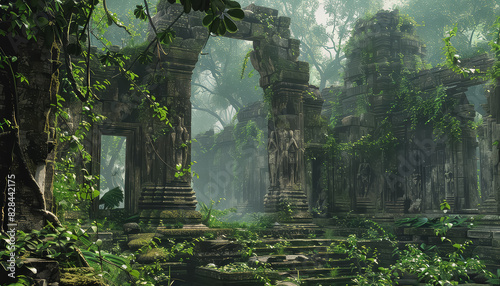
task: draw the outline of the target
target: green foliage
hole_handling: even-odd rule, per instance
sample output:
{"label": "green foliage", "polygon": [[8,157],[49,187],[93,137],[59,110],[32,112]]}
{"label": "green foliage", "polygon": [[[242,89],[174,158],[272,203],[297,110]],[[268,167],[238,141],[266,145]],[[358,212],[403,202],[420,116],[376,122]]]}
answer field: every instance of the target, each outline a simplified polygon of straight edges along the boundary
{"label": "green foliage", "polygon": [[123,201],[124,197],[123,191],[118,187],[116,187],[106,192],[99,200],[99,205],[104,205],[104,209],[111,209],[116,207]]}
{"label": "green foliage", "polygon": [[241,157],[242,149],[253,143],[258,148],[264,145],[264,134],[262,130],[258,126],[256,122],[252,120],[248,120],[245,124],[239,123],[234,127],[233,136],[235,140],[235,144],[238,158]]}
{"label": "green foliage", "polygon": [[496,20],[491,29],[492,29],[491,36],[492,34],[492,39],[489,43],[490,46],[496,58],[494,65],[491,70],[490,73],[491,78],[500,78],[500,15]]}
{"label": "green foliage", "polygon": [[492,273],[490,278],[489,278],[487,282],[493,285],[500,285],[500,269],[497,269],[496,275]]}
{"label": "green foliage", "polygon": [[[81,113],[81,120],[75,128],[71,128],[70,115],[67,108],[65,107],[67,100],[63,95],[57,94],[56,102],[53,106],[56,116],[53,124],[57,142],[57,146],[59,153],[59,157],[55,165],[54,190],[54,194],[56,201],[56,213],[65,210],[71,210],[86,209],[89,205],[90,200],[99,197],[99,190],[94,189],[99,177],[91,174],[89,169],[92,157],[85,147],[84,143],[91,129],[92,125],[100,123],[106,117],[93,113],[94,100],[90,99],[86,102],[82,104]],[[95,88],[104,88],[109,82],[102,84],[97,81],[94,85]],[[80,74],[79,69],[75,69],[75,76],[77,80]]]}
{"label": "green foliage", "polygon": [[200,212],[202,215],[204,224],[211,228],[233,228],[242,226],[242,224],[234,222],[235,223],[231,223],[225,220],[226,216],[231,213],[236,213],[236,208],[231,208],[223,210],[214,209],[214,207],[221,203],[225,198],[220,198],[217,202],[213,200],[210,200],[210,204],[209,206],[203,202],[199,202],[200,208]]}
{"label": "green foliage", "polygon": [[406,218],[396,221],[395,225],[402,227],[411,227],[415,228],[422,227],[429,227],[434,229],[437,235],[445,235],[447,231],[453,227],[460,226],[464,224],[468,219],[457,216],[450,217],[448,216],[438,218],[430,219],[423,217],[418,217]]}
{"label": "green foliage", "polygon": [[236,263],[231,263],[224,266],[218,267],[213,264],[210,264],[205,267],[210,268],[223,272],[254,272],[254,278],[258,280],[263,283],[267,286],[271,286],[271,275],[276,276],[276,271],[271,270],[268,264],[259,263],[257,267],[253,267],[249,266],[245,263],[241,262],[234,262]]}
{"label": "green foliage", "polygon": [[267,248],[271,250],[272,252],[272,254],[278,255],[282,255],[286,254],[286,248],[290,246],[291,245],[290,241],[282,239],[281,241],[276,243],[272,245],[267,245]]}
{"label": "green foliage", "polygon": [[442,39],[445,34],[455,26],[457,27],[455,44],[462,53],[469,53],[474,52],[481,48],[482,42],[488,38],[489,28],[499,14],[499,8],[497,0],[480,0],[476,1],[460,0],[444,0],[440,1],[424,0],[410,0],[400,7],[401,12],[411,15],[418,23],[422,23],[422,25],[416,28],[416,32],[427,46],[427,59],[431,64],[436,65],[443,61],[441,52],[443,45]]}
{"label": "green foliage", "polygon": [[247,67],[248,61],[253,50],[254,49],[250,49],[246,54],[243,61],[242,66],[240,78],[243,79],[245,75],[245,70]]}

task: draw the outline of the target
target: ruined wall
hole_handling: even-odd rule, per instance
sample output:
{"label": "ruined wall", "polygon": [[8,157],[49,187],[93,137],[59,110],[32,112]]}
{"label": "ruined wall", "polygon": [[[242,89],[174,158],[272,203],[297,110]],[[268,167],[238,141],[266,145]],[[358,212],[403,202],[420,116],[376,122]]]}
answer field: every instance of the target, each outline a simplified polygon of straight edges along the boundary
{"label": "ruined wall", "polygon": [[[441,202],[446,199],[454,211],[466,212],[470,209],[477,209],[480,199],[477,187],[476,134],[471,125],[475,115],[474,108],[468,101],[465,93],[468,87],[480,83],[480,79],[465,78],[445,68],[426,70],[423,58],[426,49],[414,33],[412,23],[400,17],[397,11],[381,11],[370,19],[360,19],[356,25],[352,37],[347,46],[347,66],[344,79],[344,86],[325,89],[321,93],[330,103],[323,114],[335,124],[333,135],[336,140],[333,147],[337,152],[331,163],[333,167],[329,183],[330,197],[330,212],[343,212],[351,210],[364,213],[377,212],[414,213],[438,211]],[[416,122],[410,110],[412,106],[397,105],[406,96],[417,96],[424,101],[439,93],[444,99],[443,112],[455,120],[461,131],[454,135],[455,130],[449,126],[434,126],[432,121]],[[465,64],[485,71],[492,61],[486,57],[480,57]],[[436,138],[436,129],[444,131]]]}
{"label": "ruined wall", "polygon": [[485,213],[493,213],[498,214],[500,211],[500,175],[499,171],[500,155],[499,151],[500,147],[500,126],[497,122],[500,110],[500,90],[499,86],[500,80],[496,79],[495,86],[491,86],[487,95],[488,101],[484,107],[487,113],[483,118],[483,124],[478,129],[480,157],[480,164],[481,172],[480,183],[482,198],[481,210]]}
{"label": "ruined wall", "polygon": [[[159,103],[168,109],[168,119],[172,126],[166,126],[152,117],[151,109],[140,93],[121,89],[130,87],[122,77],[105,76],[109,71],[103,71],[102,78],[112,78],[111,86],[96,109],[109,118],[104,123],[95,127],[91,143],[94,149],[93,155],[97,156],[100,134],[125,133],[136,139],[133,147],[135,159],[131,182],[132,188],[130,208],[134,213],[137,209],[144,219],[169,219],[186,218],[188,223],[199,221],[200,216],[195,210],[197,200],[191,185],[191,175],[189,171],[191,164],[191,76],[199,54],[208,36],[208,31],[202,26],[202,13],[182,14],[182,5],[170,5],[167,1],[160,1],[157,7],[158,11],[153,20],[158,31],[165,28],[180,15],[179,19],[172,27],[176,33],[176,39],[167,47],[163,47],[165,53],[155,54],[154,62],[147,66],[136,65],[134,69]],[[264,147],[274,146],[267,161],[260,154],[253,164],[261,172],[253,173],[253,168],[240,168],[238,172],[230,175],[245,177],[256,184],[242,184],[243,198],[236,198],[235,194],[231,195],[238,203],[249,204],[247,208],[261,206],[263,189],[268,185],[261,182],[269,176],[270,186],[264,204],[268,211],[274,212],[282,202],[290,202],[303,217],[307,217],[308,201],[305,192],[305,149],[304,136],[311,137],[314,133],[304,135],[304,113],[317,114],[321,104],[318,89],[308,86],[309,68],[307,63],[298,61],[300,41],[290,38],[290,18],[278,16],[278,10],[252,5],[244,8],[245,20],[237,22],[239,32],[225,35],[232,38],[254,41],[254,50],[251,56],[252,64],[261,75],[260,84],[264,91],[266,102],[271,106],[271,114],[267,123],[268,132],[262,132],[269,140]],[[235,144],[234,151],[260,148],[252,145],[242,146]],[[249,122],[243,111],[240,115],[240,123]],[[227,195],[229,190],[216,191]],[[98,172],[98,163],[94,168],[94,173]],[[151,32],[149,40],[154,39]]]}

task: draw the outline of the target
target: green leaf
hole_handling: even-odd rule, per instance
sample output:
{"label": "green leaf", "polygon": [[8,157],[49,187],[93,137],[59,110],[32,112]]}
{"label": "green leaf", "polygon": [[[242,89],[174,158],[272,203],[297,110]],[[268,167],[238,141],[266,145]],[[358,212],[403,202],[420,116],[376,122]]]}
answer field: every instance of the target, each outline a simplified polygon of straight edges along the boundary
{"label": "green leaf", "polygon": [[213,21],[215,16],[212,14],[207,14],[203,19],[202,23],[204,25],[202,26],[208,27]]}
{"label": "green leaf", "polygon": [[100,190],[93,190],[91,196],[90,200],[94,199],[98,197],[99,197],[100,192],[98,191]]}
{"label": "green leaf", "polygon": [[235,33],[238,29],[234,22],[229,18],[231,17],[224,17],[223,19],[225,27],[226,27],[227,31],[231,33]]}
{"label": "green leaf", "polygon": [[130,275],[136,278],[139,278],[140,274],[138,270],[133,270],[129,272]]}
{"label": "green leaf", "polygon": [[238,20],[242,20],[244,17],[244,13],[242,9],[229,9],[227,12],[233,19]]}
{"label": "green leaf", "polygon": [[219,17],[215,17],[211,24],[209,25],[209,29],[211,33],[216,34],[218,34],[219,25],[221,24],[221,19]]}
{"label": "green leaf", "polygon": [[136,5],[136,10],[135,8],[134,13],[135,17],[141,20],[145,20],[147,19],[147,15],[142,5]]}
{"label": "green leaf", "polygon": [[119,206],[120,202],[122,202],[124,198],[123,191],[119,188],[121,187],[115,187],[104,194],[99,200],[99,205],[104,205],[104,209],[111,209],[116,207]]}
{"label": "green leaf", "polygon": [[43,27],[47,25],[49,22],[49,20],[45,17],[40,17],[38,18],[37,19],[38,25],[39,27]]}
{"label": "green leaf", "polygon": [[241,8],[240,4],[236,1],[227,1],[226,3],[226,7],[230,9],[233,8]]}
{"label": "green leaf", "polygon": [[[192,6],[191,0],[184,0],[184,3],[182,3],[184,6],[184,11],[187,15],[191,10]],[[182,0],[181,2],[183,2]]]}

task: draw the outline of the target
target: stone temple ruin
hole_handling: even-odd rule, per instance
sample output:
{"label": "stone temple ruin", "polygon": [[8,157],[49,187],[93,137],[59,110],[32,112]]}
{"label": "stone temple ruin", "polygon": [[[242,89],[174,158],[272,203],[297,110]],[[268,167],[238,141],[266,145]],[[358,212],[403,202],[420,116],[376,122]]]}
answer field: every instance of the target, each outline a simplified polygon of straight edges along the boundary
{"label": "stone temple ruin", "polygon": [[[329,212],[354,210],[358,212],[415,213],[432,212],[438,210],[441,203],[445,198],[456,212],[472,211],[479,203],[483,212],[498,212],[498,205],[490,187],[479,198],[476,152],[479,143],[487,139],[478,134],[478,141],[470,123],[474,120],[475,112],[466,95],[467,88],[485,82],[478,79],[465,78],[450,70],[440,67],[428,70],[420,68],[425,52],[425,46],[415,34],[410,24],[400,23],[398,12],[381,12],[371,19],[358,21],[350,41],[343,87],[329,87],[321,92],[327,103],[322,112],[327,116],[335,116],[338,121],[332,133],[339,142],[353,142],[365,136],[383,136],[382,125],[390,123],[397,144],[379,155],[363,154],[362,150],[348,154],[344,153],[330,161],[331,173],[321,175],[329,178]],[[398,96],[397,83],[403,80],[424,98],[443,89],[449,105],[448,111],[458,118],[461,133],[458,138],[451,139],[449,133],[437,138],[433,132],[433,124],[411,125],[410,113],[393,106]],[[464,65],[486,71],[493,63],[486,55],[468,60]],[[494,169],[493,165],[481,161],[480,170]],[[481,144],[479,154],[491,152],[485,144]],[[490,130],[489,125],[483,125],[478,131]],[[488,94],[489,99],[495,98],[495,94]],[[406,73],[409,78],[400,78]],[[484,118],[493,119],[484,113]],[[494,181],[489,178],[484,181]],[[485,175],[488,171],[480,173]]]}
{"label": "stone temple ruin", "polygon": [[[289,29],[291,18],[279,16],[277,10],[251,5],[244,8],[245,19],[237,23],[239,32],[225,36],[253,42],[252,65],[259,73],[265,100],[249,105],[237,114],[237,126],[228,126],[216,136],[211,130],[197,137],[194,143],[191,131],[191,77],[201,51],[209,35],[202,23],[202,13],[183,14],[174,26],[177,38],[153,64],[136,64],[133,70],[160,103],[168,108],[169,127],[154,118],[149,103],[129,87],[114,66],[96,70],[95,80],[109,79],[111,84],[95,106],[96,111],[108,118],[102,123],[94,125],[86,143],[94,158],[100,158],[102,135],[125,136],[126,146],[124,214],[138,214],[141,221],[153,224],[183,222],[186,233],[160,227],[149,233],[137,233],[139,228],[125,230],[118,242],[135,251],[154,237],[182,239],[194,233],[201,236],[206,228],[201,225],[201,215],[197,208],[197,198],[204,200],[227,198],[227,208],[236,206],[239,212],[279,212],[286,204],[294,211],[288,219],[278,222],[290,228],[272,229],[281,235],[296,231],[303,236],[292,243],[314,243],[291,247],[326,251],[325,240],[315,240],[293,227],[300,227],[313,232],[333,216],[354,213],[382,221],[390,221],[405,214],[440,214],[440,203],[447,200],[453,213],[485,214],[485,221],[498,225],[500,209],[499,139],[500,89],[480,77],[465,77],[443,67],[424,69],[425,46],[415,34],[413,26],[400,17],[398,11],[381,11],[371,18],[358,20],[348,44],[343,85],[329,87],[323,90],[309,84],[309,64],[298,60],[300,42],[292,38]],[[198,279],[198,285],[235,285],[255,278],[253,274],[229,274],[185,263],[171,264],[173,276]],[[435,126],[444,121],[418,122],[418,115],[403,110],[404,104],[417,99],[423,101],[437,94],[460,132],[449,134],[450,126]],[[220,239],[199,242],[199,263],[235,261],[241,257],[241,245]],[[500,253],[500,239],[490,230],[471,231],[464,228],[450,235],[475,240],[479,254],[497,264]],[[295,264],[315,272],[318,265],[327,265],[319,253],[309,257],[302,254],[267,256],[264,261],[248,260],[256,265],[261,262]],[[166,27],[183,11],[182,7],[161,0],[153,20],[158,29]],[[472,86],[488,85],[483,104],[482,124],[472,125],[476,113],[467,90]],[[483,55],[462,61],[463,66],[484,71],[493,66],[493,59]],[[405,230],[397,234],[399,241],[422,241],[432,243],[433,235]],[[255,140],[238,141],[238,129],[242,126],[252,126],[252,137],[262,137],[262,143]],[[192,181],[190,169],[194,156],[201,166],[200,179]],[[137,262],[144,264],[156,262],[156,255],[152,251],[138,256]],[[371,246],[382,250],[383,260],[391,261],[392,251],[375,241]],[[91,172],[99,175],[101,162],[94,160]],[[350,261],[345,254],[339,262],[347,269]],[[353,281],[347,276],[334,281],[345,284]],[[92,213],[100,214],[99,205],[95,201]],[[227,230],[213,230],[215,235],[223,236]],[[275,237],[269,244],[282,242]],[[435,129],[446,131],[436,135]],[[410,86],[413,93],[403,89]]]}
{"label": "stone temple ruin", "polygon": [[[485,106],[484,123],[474,131],[470,124],[475,115],[474,106],[469,103],[466,92],[469,87],[486,83],[478,78],[465,78],[445,68],[422,69],[425,46],[416,36],[411,24],[399,23],[398,11],[382,11],[371,19],[358,21],[350,41],[343,86],[333,86],[320,91],[309,83],[309,65],[298,60],[300,41],[290,38],[290,18],[278,16],[277,10],[251,5],[245,9],[245,19],[239,23],[239,31],[227,37],[252,41],[254,46],[250,60],[260,75],[260,84],[269,100],[269,114],[264,104],[255,104],[241,111],[238,117],[240,124],[253,121],[268,139],[249,160],[239,171],[247,183],[239,189],[228,183],[234,174],[229,161],[213,163],[220,149],[234,148],[233,127],[226,128],[214,143],[210,132],[198,138],[198,145],[212,152],[196,155],[213,171],[194,184],[201,188],[198,195],[208,199],[217,196],[231,198],[241,210],[250,209],[273,212],[284,202],[292,203],[296,211],[295,220],[311,221],[307,211],[314,209],[319,213],[329,214],[353,211],[361,213],[416,213],[436,211],[444,198],[448,201],[454,211],[474,212],[479,203],[481,212],[496,213],[499,207],[498,200],[495,138],[497,90],[490,89]],[[149,219],[182,219],[194,223],[200,220],[189,171],[179,178],[176,167],[188,168],[191,161],[191,120],[190,87],[191,75],[208,34],[201,24],[201,14],[193,13],[181,17],[174,27],[178,37],[163,57],[149,66],[138,65],[135,70],[150,87],[155,97],[167,106],[172,127],[166,129],[152,119],[141,120],[140,102],[115,80],[107,94],[102,95],[101,111],[109,119],[94,129],[91,145],[98,159],[100,134],[126,135],[128,144],[125,209]],[[408,75],[407,82],[424,96],[441,90],[456,103],[450,112],[457,116],[462,131],[458,140],[452,140],[445,134],[440,138],[435,137],[432,124],[412,126],[409,114],[392,107],[398,95],[395,86],[404,70]],[[390,122],[396,143],[394,148],[365,156],[361,150],[345,151],[332,156],[325,153],[327,122],[331,120],[335,125],[331,133],[337,143],[353,143],[366,136],[380,136],[382,123]],[[154,20],[159,29],[171,22],[182,8],[161,2]],[[466,66],[487,70],[493,61],[484,55],[465,61]],[[480,155],[481,197],[478,192],[477,147]],[[228,177],[223,187],[214,171],[220,169]],[[110,68],[97,77],[105,78],[115,72]]]}
{"label": "stone temple ruin", "polygon": [[[302,148],[307,160],[299,165],[305,177],[301,182],[307,198],[308,209],[322,215],[350,212],[399,214],[408,213],[432,213],[440,210],[440,204],[445,198],[454,212],[471,213],[498,213],[498,194],[494,192],[496,156],[493,132],[496,124],[493,104],[497,90],[490,88],[482,105],[488,109],[493,107],[488,113],[482,114],[485,122],[475,130],[471,127],[476,111],[466,95],[468,88],[487,83],[482,78],[465,78],[446,68],[422,69],[426,46],[419,39],[410,23],[401,23],[398,12],[381,11],[371,19],[358,21],[348,46],[347,63],[343,86],[332,86],[319,92],[309,85],[300,102],[300,121],[298,133],[303,134],[304,144]],[[459,138],[451,139],[447,133],[438,138],[431,123],[412,126],[410,114],[394,108],[402,73],[408,75],[404,80],[424,98],[444,89],[446,98],[454,104],[448,111],[459,119],[461,133]],[[235,205],[241,206],[250,204],[258,208],[260,201],[268,202],[275,192],[274,184],[282,185],[286,179],[276,163],[277,149],[287,152],[290,144],[276,144],[277,140],[284,143],[283,135],[276,135],[275,127],[281,125],[271,121],[269,125],[267,148],[270,190],[264,197],[263,186],[258,184],[263,176],[245,177],[246,185],[261,186],[256,190],[250,191],[252,199],[248,199],[248,190],[241,190],[240,195],[235,195]],[[330,119],[335,126],[331,132],[337,143],[353,143],[369,135],[374,140],[383,134],[383,124],[390,123],[392,135],[396,144],[389,150],[368,153],[362,149],[339,152],[333,156],[325,152],[327,123]],[[208,132],[200,137],[197,149],[212,150],[199,158],[215,158],[218,151],[234,145],[233,127],[227,127],[219,136],[214,145],[212,133]],[[241,111],[238,117],[239,122],[256,121],[265,133],[265,107],[261,104],[255,104]],[[464,66],[485,71],[492,66],[493,60],[484,55],[464,61]],[[263,166],[258,158],[266,155],[260,152],[258,156],[249,160],[246,165],[257,173],[262,174]],[[206,174],[202,184],[217,184],[219,173]],[[211,169],[215,168],[226,169],[216,159],[208,160],[199,159]],[[272,101],[272,115],[280,114],[276,111],[277,103]],[[478,177],[480,175],[481,196],[478,191]],[[381,149],[382,145],[373,147]]]}
{"label": "stone temple ruin", "polygon": [[[175,166],[181,166],[181,170],[189,168],[191,160],[191,116],[190,89],[191,75],[201,50],[208,36],[207,29],[201,25],[201,13],[191,13],[181,17],[174,27],[177,37],[164,56],[149,66],[138,66],[135,71],[140,75],[144,75],[144,81],[149,85],[153,95],[168,108],[172,128],[166,128],[150,119],[141,121],[141,111],[136,107],[140,104],[117,81],[112,84],[109,94],[102,95],[102,112],[108,119],[104,124],[94,127],[92,146],[99,146],[100,134],[126,135],[130,154],[126,169],[125,208],[133,213],[139,213],[142,219],[172,221],[180,219],[188,223],[199,224],[200,216],[196,209],[196,195],[191,186],[190,171],[181,176],[176,176],[179,170]],[[253,195],[254,189],[247,190],[243,204],[264,204],[267,211],[274,212],[282,201],[292,201],[297,210],[296,219],[310,220],[307,197],[305,193],[304,152],[304,114],[315,108],[318,115],[321,101],[312,98],[319,95],[317,88],[309,86],[309,63],[298,61],[300,41],[290,38],[290,18],[278,16],[277,10],[251,5],[245,9],[245,19],[239,23],[239,32],[227,36],[254,42],[254,50],[251,57],[252,64],[260,74],[260,86],[271,96],[272,118],[268,123],[270,161],[264,152],[259,160],[260,168],[267,170],[255,178],[261,182],[271,178],[268,191],[266,183],[255,185],[260,195]],[[172,22],[182,10],[181,6],[171,5],[164,1],[158,5],[158,11],[153,20],[159,29]],[[244,121],[244,111],[239,118]],[[98,159],[98,148],[94,149]],[[94,170],[98,171],[98,161]],[[100,77],[107,78],[105,73]]]}

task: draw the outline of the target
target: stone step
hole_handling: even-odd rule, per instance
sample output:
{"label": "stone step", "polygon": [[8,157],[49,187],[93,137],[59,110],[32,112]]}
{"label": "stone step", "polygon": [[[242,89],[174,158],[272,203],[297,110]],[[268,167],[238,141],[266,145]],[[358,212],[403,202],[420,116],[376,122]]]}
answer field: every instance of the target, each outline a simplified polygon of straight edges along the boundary
{"label": "stone step", "polygon": [[305,239],[298,238],[300,239],[292,239],[288,240],[278,239],[266,239],[255,245],[255,246],[264,245],[273,245],[280,242],[287,241],[290,243],[290,246],[329,246],[333,243],[339,243],[344,241],[346,240],[336,239],[311,239],[303,238]]}
{"label": "stone step", "polygon": [[327,268],[320,268],[302,269],[298,270],[288,271],[288,274],[295,276],[306,278],[317,277],[337,277],[348,276],[353,275],[354,271],[349,267],[331,267]]}
{"label": "stone step", "polygon": [[300,285],[305,285],[309,286],[310,285],[323,285],[336,286],[355,285],[354,281],[352,280],[356,277],[354,276],[346,276],[342,277],[327,277],[321,278],[317,277],[313,278],[307,278],[301,279],[302,284]]}
{"label": "stone step", "polygon": [[254,249],[254,252],[259,255],[260,254],[270,254],[278,252],[281,252],[289,254],[299,254],[306,253],[310,254],[320,252],[324,252],[327,250],[328,246],[286,246],[282,248],[276,247],[277,248],[262,247],[258,247]]}

